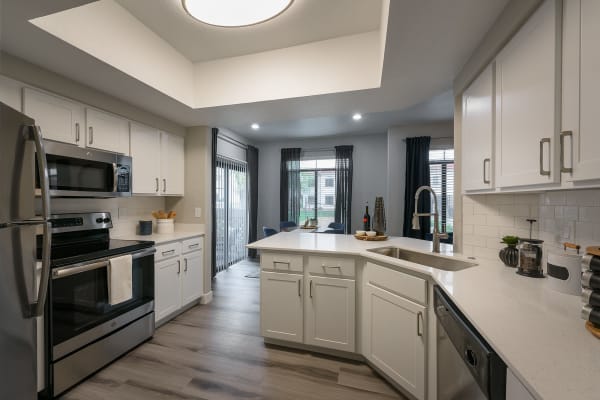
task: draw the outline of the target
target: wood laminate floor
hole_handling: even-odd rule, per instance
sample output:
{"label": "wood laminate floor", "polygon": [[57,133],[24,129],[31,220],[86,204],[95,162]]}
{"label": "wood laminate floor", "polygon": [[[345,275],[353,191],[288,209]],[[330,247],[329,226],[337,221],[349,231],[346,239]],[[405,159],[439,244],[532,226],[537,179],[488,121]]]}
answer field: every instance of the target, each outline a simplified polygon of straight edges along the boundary
{"label": "wood laminate floor", "polygon": [[157,330],[153,339],[143,344],[62,396],[62,400],[139,400],[189,399],[193,400],[286,399],[336,399],[343,400],[366,399],[405,399],[365,364],[330,357],[265,345],[259,331],[259,279],[245,277],[258,272],[258,264],[245,261],[219,274],[213,285],[214,298],[211,304],[194,307]]}

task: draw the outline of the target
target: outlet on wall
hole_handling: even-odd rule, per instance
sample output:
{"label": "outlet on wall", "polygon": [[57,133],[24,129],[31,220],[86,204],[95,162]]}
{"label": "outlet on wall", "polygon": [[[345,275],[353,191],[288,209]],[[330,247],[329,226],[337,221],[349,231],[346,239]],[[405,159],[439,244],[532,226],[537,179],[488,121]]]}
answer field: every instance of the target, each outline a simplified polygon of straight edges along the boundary
{"label": "outlet on wall", "polygon": [[194,209],[194,216],[197,218],[201,218],[201,208],[198,208],[198,207]]}

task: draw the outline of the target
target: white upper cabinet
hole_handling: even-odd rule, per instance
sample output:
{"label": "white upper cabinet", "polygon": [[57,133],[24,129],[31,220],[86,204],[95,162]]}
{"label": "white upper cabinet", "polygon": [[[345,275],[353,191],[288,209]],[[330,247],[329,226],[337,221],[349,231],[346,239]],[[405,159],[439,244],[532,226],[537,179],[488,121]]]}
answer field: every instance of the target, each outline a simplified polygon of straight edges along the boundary
{"label": "white upper cabinet", "polygon": [[129,155],[129,123],[126,119],[94,109],[86,108],[86,146],[89,147]]}
{"label": "white upper cabinet", "polygon": [[576,182],[600,179],[600,134],[598,130],[600,123],[600,99],[598,95],[600,91],[600,53],[598,49],[600,41],[600,2],[596,0],[565,0],[564,5],[563,48],[563,104],[561,145],[561,167],[566,181]]}
{"label": "white upper cabinet", "polygon": [[36,124],[41,127],[42,134],[44,138],[61,142],[84,146],[85,137],[84,130],[84,107],[76,102],[72,102],[62,98],[29,88],[23,88],[23,112],[30,117],[34,119]]}
{"label": "white upper cabinet", "polygon": [[493,65],[489,65],[462,95],[462,182],[464,191],[475,191],[492,189],[494,184],[493,166],[494,162],[492,140],[493,142],[493,117],[494,75]]}
{"label": "white upper cabinet", "polygon": [[136,194],[158,194],[161,188],[160,184],[161,170],[160,166],[161,152],[161,143],[159,130],[134,123],[130,123],[131,147],[133,182],[132,192]]}
{"label": "white upper cabinet", "polygon": [[184,193],[184,173],[185,168],[184,155],[184,138],[163,132],[161,132],[161,156],[160,160],[161,172],[160,193],[163,195],[178,195],[182,196]]}
{"label": "white upper cabinet", "polygon": [[497,187],[514,187],[555,183],[559,181],[557,142],[559,136],[560,104],[558,95],[560,91],[560,40],[557,40],[559,20],[562,13],[556,0],[546,0],[499,54],[496,59],[496,128],[495,135],[496,151],[495,170]]}

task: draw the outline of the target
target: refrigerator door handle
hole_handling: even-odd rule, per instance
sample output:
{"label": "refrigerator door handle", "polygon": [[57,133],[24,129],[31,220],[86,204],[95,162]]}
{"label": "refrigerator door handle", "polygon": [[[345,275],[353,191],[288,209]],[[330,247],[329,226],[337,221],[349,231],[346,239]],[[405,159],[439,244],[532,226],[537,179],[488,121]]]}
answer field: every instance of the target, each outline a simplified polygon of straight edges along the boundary
{"label": "refrigerator door handle", "polygon": [[37,125],[32,125],[30,131],[31,133],[29,139],[33,141],[35,145],[38,164],[38,168],[40,183],[42,206],[42,216],[45,221],[50,217],[50,201],[49,178],[46,155],[42,139],[41,129]]}
{"label": "refrigerator door handle", "polygon": [[42,207],[42,216],[44,220],[43,234],[42,265],[41,276],[36,303],[31,305],[31,312],[33,317],[42,316],[44,312],[45,301],[47,296],[50,274],[51,238],[51,224],[47,221],[50,217],[50,201],[49,178],[46,155],[42,139],[41,129],[37,126],[33,125],[30,130],[31,134],[29,139],[33,141],[35,145],[39,171]]}
{"label": "refrigerator door handle", "polygon": [[33,317],[43,316],[49,283],[50,273],[51,237],[51,222],[45,222],[43,229],[43,238],[42,261],[42,267],[37,299],[36,303],[31,305],[31,312]]}

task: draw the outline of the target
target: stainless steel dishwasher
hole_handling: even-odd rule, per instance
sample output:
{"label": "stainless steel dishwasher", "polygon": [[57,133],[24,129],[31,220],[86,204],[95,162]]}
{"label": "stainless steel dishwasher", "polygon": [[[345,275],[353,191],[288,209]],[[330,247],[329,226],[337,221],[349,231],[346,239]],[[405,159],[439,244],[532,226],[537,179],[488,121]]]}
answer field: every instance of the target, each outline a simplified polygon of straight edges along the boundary
{"label": "stainless steel dishwasher", "polygon": [[496,400],[505,400],[506,386],[506,365],[458,309],[440,287],[434,286],[434,310],[437,317],[437,358],[438,400],[477,400],[481,399]]}

